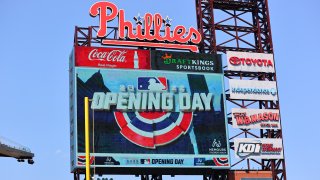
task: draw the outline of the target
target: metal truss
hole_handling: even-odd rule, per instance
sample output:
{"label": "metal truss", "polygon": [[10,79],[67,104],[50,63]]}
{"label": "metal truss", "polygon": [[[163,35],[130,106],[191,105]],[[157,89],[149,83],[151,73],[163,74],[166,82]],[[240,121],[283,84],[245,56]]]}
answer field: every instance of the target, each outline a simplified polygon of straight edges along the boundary
{"label": "metal truss", "polygon": [[74,174],[74,180],[80,180],[80,173],[77,171],[76,171],[72,174]]}
{"label": "metal truss", "polygon": [[213,53],[217,52],[216,40],[215,35],[214,17],[213,14],[213,1],[211,0],[196,0],[196,4],[197,22],[198,29],[201,34],[203,39],[199,46],[199,48],[200,52],[205,53]]}
{"label": "metal truss", "polygon": [[213,174],[203,175],[203,180],[227,180],[228,178],[228,171],[220,170],[216,171],[214,171]]}
{"label": "metal truss", "polygon": [[[203,36],[203,40],[199,48],[201,52],[211,53],[231,51],[261,52],[272,52],[272,43],[270,21],[267,0],[196,0],[197,24],[200,32]],[[217,21],[215,15],[218,11],[223,14],[223,19]],[[220,40],[218,35],[218,33],[228,38]]]}
{"label": "metal truss", "polygon": [[[99,28],[98,26],[80,27],[75,26],[74,41],[74,45],[77,46],[106,46],[103,44],[103,40],[113,40],[126,41],[145,42],[144,40],[140,40],[136,39],[136,40],[125,38],[127,39],[120,39],[118,35],[119,35],[118,27],[107,27],[107,32],[106,36],[102,38],[98,38],[97,35]],[[177,42],[172,43],[172,41],[170,44],[190,45],[194,45],[194,44],[190,42],[185,44]],[[139,49],[156,49],[158,48],[153,48],[140,46]],[[160,33],[163,37],[165,33],[165,30],[160,30]],[[159,43],[159,41],[155,40],[151,41],[154,43]],[[154,31],[152,28],[150,31],[151,35],[152,33],[153,35]],[[165,48],[160,48],[163,49],[167,49]],[[135,31],[135,29],[132,30]],[[173,33],[173,31],[170,32]],[[163,42],[166,43],[166,42],[167,41]],[[138,46],[133,46],[136,47]]]}
{"label": "metal truss", "polygon": [[[99,27],[97,26],[81,27],[77,27],[77,26],[75,27],[74,44],[76,46],[92,46],[94,45],[99,46],[102,44],[102,40],[101,38],[97,38],[97,34],[96,36]],[[107,30],[108,34],[106,35],[105,39],[118,39],[118,28],[116,27],[108,27]]]}
{"label": "metal truss", "polygon": [[162,175],[141,175],[141,180],[162,180]]}
{"label": "metal truss", "polygon": [[[262,53],[273,53],[273,47],[270,22],[270,17],[268,7],[268,0],[196,0],[197,23],[199,31],[203,35],[203,40],[199,46],[200,52],[214,54],[220,52],[226,53],[226,51],[261,52]],[[234,167],[240,163],[246,163],[246,170],[250,170],[254,165],[260,167],[260,170],[265,170],[272,171],[273,177],[274,180],[286,180],[285,160],[283,159],[274,160],[262,159],[261,161],[253,160],[241,160],[231,165]],[[230,71],[226,70],[224,73],[226,78],[231,79],[242,79],[266,81],[276,81],[276,73],[264,73],[244,72]],[[247,137],[249,136],[257,138],[282,138],[282,130],[260,130],[260,134],[249,129],[240,129],[239,133],[230,138],[231,149],[234,149],[233,139],[242,136]],[[243,108],[247,108],[251,106],[257,106],[261,109],[280,109],[279,105],[279,101],[262,101],[232,100],[227,94],[227,100],[234,105]],[[229,114],[228,123],[232,125],[230,114]],[[220,14],[222,18],[218,16]]]}

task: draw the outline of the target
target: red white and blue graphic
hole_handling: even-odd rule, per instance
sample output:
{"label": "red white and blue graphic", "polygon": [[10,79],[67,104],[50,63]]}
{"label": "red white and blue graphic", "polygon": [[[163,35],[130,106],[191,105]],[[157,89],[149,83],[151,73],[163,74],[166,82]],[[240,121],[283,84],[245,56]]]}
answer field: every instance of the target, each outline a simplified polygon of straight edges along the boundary
{"label": "red white and blue graphic", "polygon": [[[192,168],[203,168],[226,169],[230,167],[229,150],[226,119],[224,103],[225,99],[223,79],[223,74],[207,73],[203,74],[195,73],[164,71],[92,68],[76,67],[75,72],[76,116],[75,132],[76,136],[75,149],[77,157],[85,154],[84,117],[84,96],[92,99],[90,107],[90,123],[94,129],[94,136],[90,142],[95,151],[91,156],[100,157],[102,163],[95,167],[169,167]],[[83,165],[83,159],[79,158],[75,165]],[[99,99],[95,102],[94,97],[99,93]],[[213,146],[215,141],[220,142],[219,146]],[[98,108],[92,108],[93,103]]]}
{"label": "red white and blue graphic", "polygon": [[[187,133],[192,122],[192,112],[137,112],[119,112],[114,112],[117,123],[121,129],[120,133],[127,139],[131,142],[137,145],[142,147],[154,149],[158,146],[165,145],[172,142],[178,138],[182,135]],[[166,91],[168,90],[168,81],[166,77],[138,77],[138,90],[141,91],[153,92]]]}
{"label": "red white and blue graphic", "polygon": [[167,78],[163,77],[139,77],[138,80],[138,90],[143,91],[164,91],[168,90]]}
{"label": "red white and blue graphic", "polygon": [[133,143],[142,147],[154,149],[158,146],[165,145],[177,139],[182,135],[187,133],[192,122],[192,112],[185,112],[187,113],[179,112],[132,112],[128,113],[118,112],[114,112],[116,119],[118,124],[121,129],[120,133],[130,141]]}
{"label": "red white and blue graphic", "polygon": [[[86,162],[86,156],[78,156],[78,165],[81,166],[85,166]],[[94,162],[95,158],[94,156],[90,156],[90,161],[89,162],[91,166]]]}
{"label": "red white and blue graphic", "polygon": [[228,158],[213,158],[213,162],[214,162],[216,166],[229,166],[229,162]]}
{"label": "red white and blue graphic", "polygon": [[224,167],[228,167],[229,165],[229,159],[226,157],[223,157],[219,158],[215,158],[211,159],[205,158],[194,158],[194,166],[206,166],[210,165],[211,166]]}

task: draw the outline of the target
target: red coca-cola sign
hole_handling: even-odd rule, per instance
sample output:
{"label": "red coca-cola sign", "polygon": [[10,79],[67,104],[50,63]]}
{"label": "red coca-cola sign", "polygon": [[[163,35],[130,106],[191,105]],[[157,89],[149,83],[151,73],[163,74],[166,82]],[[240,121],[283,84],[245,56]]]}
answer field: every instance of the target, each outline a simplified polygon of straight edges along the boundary
{"label": "red coca-cola sign", "polygon": [[93,67],[106,68],[119,68],[140,69],[150,69],[150,51],[146,50],[123,49],[113,48],[88,47],[87,47],[77,46],[75,48],[75,66]]}

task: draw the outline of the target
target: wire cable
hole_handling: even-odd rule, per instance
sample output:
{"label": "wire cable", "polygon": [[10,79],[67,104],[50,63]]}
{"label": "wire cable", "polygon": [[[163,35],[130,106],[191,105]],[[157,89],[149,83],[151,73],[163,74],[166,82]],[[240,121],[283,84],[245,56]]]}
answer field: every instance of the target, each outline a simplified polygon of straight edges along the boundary
{"label": "wire cable", "polygon": [[[95,137],[94,139],[95,135],[95,119],[94,114],[95,112],[93,108],[92,110],[92,121],[93,119],[92,128],[93,129],[92,132],[93,136],[92,134],[93,139],[92,137],[93,141],[93,156],[95,152]],[[94,163],[93,172],[93,179],[95,179],[96,169],[95,163],[96,163],[95,159],[95,155],[93,159],[94,159],[93,165]]]}

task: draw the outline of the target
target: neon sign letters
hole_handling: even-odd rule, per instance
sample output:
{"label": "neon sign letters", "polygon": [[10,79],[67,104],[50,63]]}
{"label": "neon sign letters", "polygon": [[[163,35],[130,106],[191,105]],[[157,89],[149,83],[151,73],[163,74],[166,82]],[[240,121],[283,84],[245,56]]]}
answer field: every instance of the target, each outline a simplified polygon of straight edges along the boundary
{"label": "neon sign letters", "polygon": [[[90,11],[90,15],[93,17],[100,16],[99,29],[96,35],[100,38],[106,37],[107,33],[108,22],[112,21],[118,16],[119,38],[120,40],[114,40],[106,39],[102,40],[102,44],[113,45],[142,46],[149,47],[165,48],[174,49],[182,49],[189,50],[195,52],[199,51],[197,45],[190,45],[186,43],[199,44],[202,38],[200,33],[196,29],[192,27],[190,27],[187,33],[187,28],[181,25],[176,26],[173,30],[170,26],[171,19],[167,18],[165,19],[158,13],[153,15],[150,13],[146,13],[143,18],[139,16],[134,18],[136,22],[136,26],[134,27],[132,22],[125,20],[125,12],[123,9],[119,9],[116,5],[110,2],[101,1],[96,3],[91,6]],[[141,41],[127,41],[123,39],[137,40]],[[161,32],[163,25],[164,27],[164,32]],[[160,42],[151,42],[155,40]],[[180,43],[175,45],[174,42]]]}

